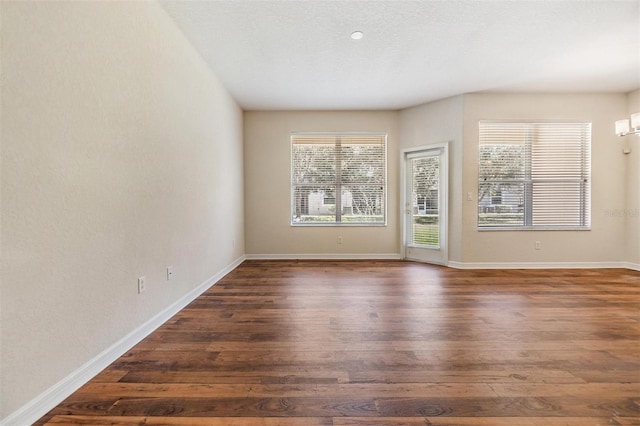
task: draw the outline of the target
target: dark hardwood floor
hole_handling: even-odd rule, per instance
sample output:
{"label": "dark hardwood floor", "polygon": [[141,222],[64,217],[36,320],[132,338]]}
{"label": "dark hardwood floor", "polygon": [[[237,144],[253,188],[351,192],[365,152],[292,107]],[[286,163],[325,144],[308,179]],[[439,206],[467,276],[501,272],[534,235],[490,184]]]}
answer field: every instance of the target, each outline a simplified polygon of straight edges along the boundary
{"label": "dark hardwood floor", "polygon": [[38,424],[205,425],[544,425],[640,425],[640,273],[628,270],[460,270],[400,261],[247,261],[44,417]]}

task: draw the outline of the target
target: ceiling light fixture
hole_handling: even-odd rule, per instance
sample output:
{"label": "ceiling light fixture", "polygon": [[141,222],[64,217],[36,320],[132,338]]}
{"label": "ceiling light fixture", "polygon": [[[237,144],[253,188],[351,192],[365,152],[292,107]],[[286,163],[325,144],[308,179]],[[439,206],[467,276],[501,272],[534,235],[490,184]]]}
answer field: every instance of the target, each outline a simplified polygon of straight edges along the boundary
{"label": "ceiling light fixture", "polygon": [[636,114],[631,114],[630,119],[619,120],[615,122],[615,129],[616,135],[620,137],[625,136],[631,134],[640,135],[640,113],[634,113]]}
{"label": "ceiling light fixture", "polygon": [[351,38],[355,40],[359,40],[363,38],[363,34],[364,35],[362,31],[355,31],[351,34]]}

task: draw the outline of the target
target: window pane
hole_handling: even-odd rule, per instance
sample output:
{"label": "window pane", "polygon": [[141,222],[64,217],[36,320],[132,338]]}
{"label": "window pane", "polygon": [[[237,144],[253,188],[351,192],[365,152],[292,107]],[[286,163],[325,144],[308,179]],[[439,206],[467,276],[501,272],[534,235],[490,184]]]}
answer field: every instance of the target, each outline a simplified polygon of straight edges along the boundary
{"label": "window pane", "polygon": [[495,227],[524,226],[524,180],[526,176],[525,159],[525,145],[521,143],[511,144],[505,142],[498,144],[485,144],[480,146],[480,154],[479,173],[480,177],[478,199],[478,226]]}
{"label": "window pane", "polygon": [[582,216],[583,206],[583,197],[580,196],[583,184],[582,182],[559,181],[561,182],[536,182],[532,183],[533,205],[532,212],[533,210],[532,224],[535,226],[545,226],[558,225],[578,227],[582,225],[584,220]]}
{"label": "window pane", "polygon": [[292,179],[294,184],[331,183],[335,183],[335,147],[331,145],[321,144],[306,144],[302,145],[293,145],[292,153],[293,157],[293,174]]}
{"label": "window pane", "polygon": [[371,183],[383,184],[385,177],[384,147],[380,144],[374,145],[342,145],[341,154],[342,163],[341,178],[341,182],[346,184],[351,183]]}
{"label": "window pane", "polygon": [[531,171],[532,179],[583,179],[588,166],[587,151],[583,142],[585,135],[583,130],[575,125],[565,128],[561,127],[557,124],[539,124],[535,136],[531,143]]}
{"label": "window pane", "polygon": [[386,134],[293,134],[292,141],[292,224],[323,224],[338,223],[361,224],[386,224]]}
{"label": "window pane", "polygon": [[336,221],[335,186],[304,185],[294,186],[293,209],[292,223],[329,223]]}
{"label": "window pane", "polygon": [[424,245],[428,246],[439,247],[439,236],[440,231],[439,224],[439,197],[438,190],[439,186],[440,164],[440,156],[431,156],[429,157],[422,157],[411,160],[411,169],[412,191],[413,196],[412,229],[411,243],[417,245]]}
{"label": "window pane", "polygon": [[384,206],[385,200],[383,187],[376,185],[344,185],[341,198],[342,210],[342,222],[355,223],[384,223]]}
{"label": "window pane", "polygon": [[484,122],[479,122],[479,138],[478,227],[483,228],[566,228],[588,228],[590,215],[590,157],[591,123],[518,123]]}
{"label": "window pane", "polygon": [[519,227],[524,226],[524,207],[525,183],[491,183],[483,182],[481,185],[481,192],[483,195],[478,204],[478,225],[484,227]]}
{"label": "window pane", "polygon": [[480,146],[479,176],[481,181],[510,180],[521,180],[525,179],[525,146],[520,144],[485,144]]}

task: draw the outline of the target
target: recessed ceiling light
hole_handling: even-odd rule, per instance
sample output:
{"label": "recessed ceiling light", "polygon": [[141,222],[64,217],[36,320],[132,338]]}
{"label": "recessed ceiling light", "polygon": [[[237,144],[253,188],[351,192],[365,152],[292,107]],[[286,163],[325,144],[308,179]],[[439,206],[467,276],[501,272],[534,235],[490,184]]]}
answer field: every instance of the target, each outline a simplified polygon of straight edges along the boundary
{"label": "recessed ceiling light", "polygon": [[351,38],[355,40],[359,40],[363,38],[363,32],[361,31],[355,31],[351,34]]}

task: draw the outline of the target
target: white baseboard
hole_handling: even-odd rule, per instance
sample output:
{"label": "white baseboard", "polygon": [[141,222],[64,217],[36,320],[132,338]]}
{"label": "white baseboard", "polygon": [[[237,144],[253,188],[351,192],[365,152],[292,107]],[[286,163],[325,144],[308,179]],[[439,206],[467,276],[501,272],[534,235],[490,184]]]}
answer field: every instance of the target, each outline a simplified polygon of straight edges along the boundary
{"label": "white baseboard", "polygon": [[449,261],[447,266],[458,269],[592,269],[615,268],[623,268],[634,269],[633,264],[625,262],[502,262],[498,263],[488,262],[461,262]]}
{"label": "white baseboard", "polygon": [[402,258],[399,253],[342,253],[338,254],[334,253],[316,253],[312,254],[246,254],[246,260],[356,260],[360,259],[379,260],[401,260]]}
{"label": "white baseboard", "polygon": [[640,264],[639,264],[628,262],[625,263],[627,269],[635,270],[636,271],[640,271]]}
{"label": "white baseboard", "polygon": [[[640,270],[640,265],[627,262],[463,262],[449,261],[445,266],[458,269],[583,269],[624,268],[634,270]],[[340,254],[332,253],[317,253],[315,254],[248,254],[244,257],[248,260],[357,260],[361,259],[366,260],[403,260],[401,253],[364,253],[344,253]]]}
{"label": "white baseboard", "polygon": [[[0,422],[0,426],[21,425],[31,424],[39,419],[138,343],[238,266],[245,260],[275,260],[312,259],[325,260],[340,259],[349,260],[360,259],[383,260],[402,260],[400,253],[374,254],[350,253],[346,254],[328,254],[251,254],[240,257],[158,314],[56,384],[11,414]],[[640,271],[640,264],[625,262],[515,262],[500,263],[462,262],[449,261],[447,266],[459,269],[547,269],[560,268],[564,269],[583,268],[623,268]]]}
{"label": "white baseboard", "polygon": [[50,388],[1,421],[0,426],[32,424],[43,416],[78,389],[159,327],[234,269],[245,260],[245,256],[241,256],[216,274],[195,288],[142,325],[130,333]]}

